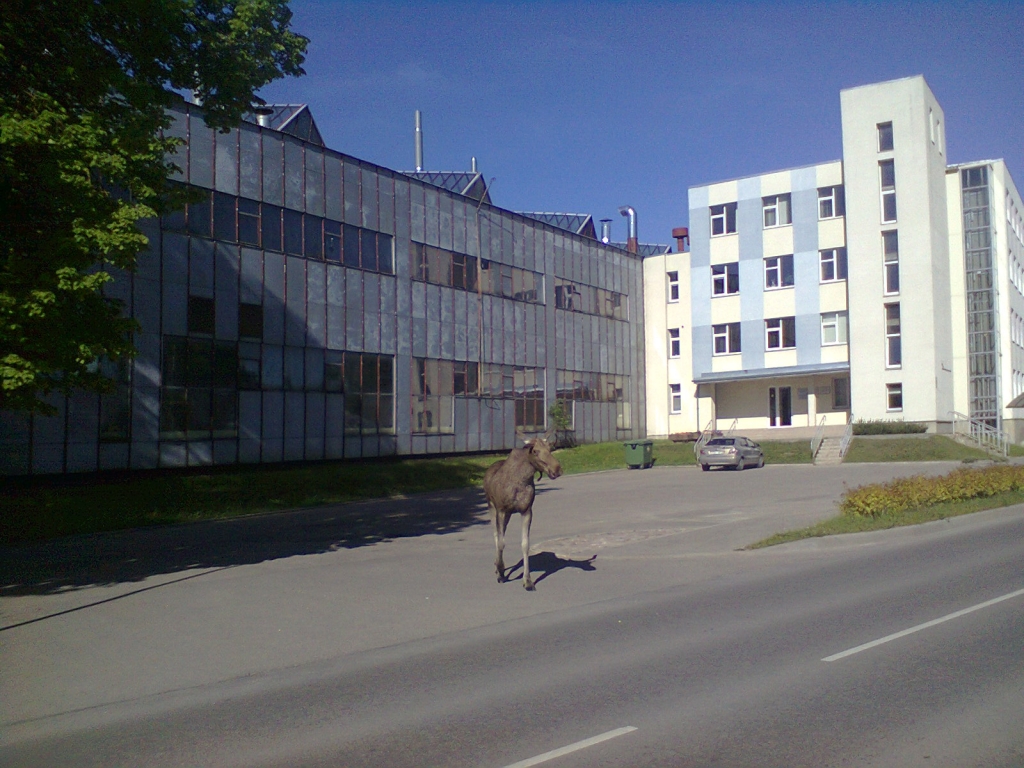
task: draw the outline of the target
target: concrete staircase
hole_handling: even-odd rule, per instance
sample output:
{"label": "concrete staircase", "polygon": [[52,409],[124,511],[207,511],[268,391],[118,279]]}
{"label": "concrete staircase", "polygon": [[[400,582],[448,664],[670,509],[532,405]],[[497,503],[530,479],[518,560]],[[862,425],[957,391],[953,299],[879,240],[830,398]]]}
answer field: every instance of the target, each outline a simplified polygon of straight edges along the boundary
{"label": "concrete staircase", "polygon": [[834,466],[842,463],[841,448],[841,437],[824,437],[820,447],[814,460],[814,465],[827,466]]}

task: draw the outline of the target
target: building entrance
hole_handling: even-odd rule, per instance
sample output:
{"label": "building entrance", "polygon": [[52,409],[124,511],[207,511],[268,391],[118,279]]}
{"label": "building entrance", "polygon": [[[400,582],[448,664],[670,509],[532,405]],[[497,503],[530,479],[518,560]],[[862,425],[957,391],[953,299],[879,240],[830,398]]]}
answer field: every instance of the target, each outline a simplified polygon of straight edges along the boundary
{"label": "building entrance", "polygon": [[779,426],[790,426],[792,422],[792,402],[791,387],[769,387],[769,416],[770,426],[774,427]]}

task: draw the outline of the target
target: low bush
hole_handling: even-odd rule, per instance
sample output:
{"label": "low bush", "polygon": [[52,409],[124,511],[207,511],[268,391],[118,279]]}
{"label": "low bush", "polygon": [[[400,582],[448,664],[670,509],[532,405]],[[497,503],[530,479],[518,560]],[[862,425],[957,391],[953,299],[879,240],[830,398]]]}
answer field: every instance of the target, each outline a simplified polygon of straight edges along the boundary
{"label": "low bush", "polygon": [[916,476],[896,479],[887,483],[868,485],[845,491],[840,502],[840,512],[845,515],[875,517],[895,514],[905,510],[948,502],[955,502],[978,498],[995,496],[1002,493],[1024,491],[1024,465],[999,465],[975,469],[958,469],[944,476],[936,477]]}
{"label": "low bush", "polygon": [[918,434],[927,432],[927,426],[911,422],[878,420],[866,421],[857,420],[853,426],[853,435],[912,434]]}

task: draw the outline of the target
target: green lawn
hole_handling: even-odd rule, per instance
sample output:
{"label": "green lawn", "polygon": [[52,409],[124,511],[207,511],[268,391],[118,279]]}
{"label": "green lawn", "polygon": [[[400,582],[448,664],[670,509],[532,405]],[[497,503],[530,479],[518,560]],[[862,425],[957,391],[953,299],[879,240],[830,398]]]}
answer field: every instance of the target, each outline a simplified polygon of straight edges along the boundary
{"label": "green lawn", "polygon": [[807,528],[780,533],[748,546],[747,549],[757,549],[807,538],[820,537],[838,534],[874,531],[919,524],[990,509],[1024,503],[1024,492],[1008,492],[996,495],[905,510],[895,514],[874,516],[839,515]]}
{"label": "green lawn", "polygon": [[[0,480],[0,544],[42,540],[65,535],[182,522],[479,485],[485,468],[505,454],[493,454],[433,459],[328,462],[299,466],[227,467],[198,471],[165,471],[102,476]],[[974,458],[986,456],[943,437],[884,439],[880,440],[854,439],[847,461],[913,461]],[[625,466],[623,443],[619,441],[560,450],[556,453],[566,474],[621,469]],[[809,441],[762,441],[767,464],[810,463]],[[693,443],[675,443],[655,440],[653,454],[657,466],[694,466]]]}
{"label": "green lawn", "polygon": [[966,446],[947,437],[935,435],[922,437],[911,437],[873,438],[854,437],[844,460],[847,463],[870,462],[940,461],[993,458],[984,451]]}

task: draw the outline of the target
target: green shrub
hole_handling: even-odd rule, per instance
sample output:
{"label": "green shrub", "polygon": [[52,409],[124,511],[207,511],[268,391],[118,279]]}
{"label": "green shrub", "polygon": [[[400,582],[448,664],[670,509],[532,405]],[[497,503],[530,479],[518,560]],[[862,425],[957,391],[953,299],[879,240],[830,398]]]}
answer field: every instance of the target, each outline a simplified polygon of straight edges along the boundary
{"label": "green shrub", "polygon": [[905,510],[947,502],[954,502],[997,495],[1001,493],[1024,490],[1024,465],[999,465],[976,469],[958,469],[944,476],[936,477],[917,476],[897,479],[886,483],[868,485],[845,491],[840,502],[840,512],[846,515],[876,517],[894,514]]}
{"label": "green shrub", "polygon": [[927,426],[911,422],[878,420],[867,421],[857,420],[853,426],[853,435],[907,434],[918,434],[927,432]]}

